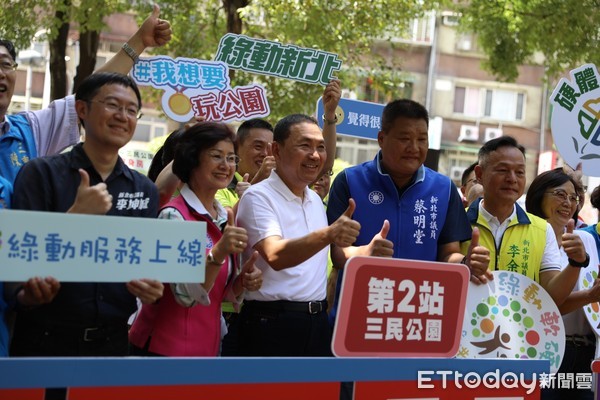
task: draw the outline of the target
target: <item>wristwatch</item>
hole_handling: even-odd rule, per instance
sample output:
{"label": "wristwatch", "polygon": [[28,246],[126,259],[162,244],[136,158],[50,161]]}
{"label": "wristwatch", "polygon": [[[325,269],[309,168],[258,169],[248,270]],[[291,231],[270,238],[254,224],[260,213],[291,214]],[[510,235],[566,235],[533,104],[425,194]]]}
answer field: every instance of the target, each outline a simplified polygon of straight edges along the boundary
{"label": "wristwatch", "polygon": [[569,265],[570,265],[577,268],[584,268],[588,266],[590,262],[590,257],[588,253],[586,251],[586,257],[585,261],[581,262],[578,262],[570,258],[568,258]]}
{"label": "wristwatch", "polygon": [[126,42],[125,42],[122,47],[122,48],[127,55],[134,61],[134,63],[138,61],[139,57],[139,56],[135,50]]}
{"label": "wristwatch", "polygon": [[224,260],[220,262],[215,260],[214,256],[211,250],[209,252],[206,259],[207,261],[207,263],[218,265],[223,265],[225,262],[225,258]]}
{"label": "wristwatch", "polygon": [[322,116],[322,120],[323,120],[325,124],[330,125],[336,124],[338,121],[337,114],[335,114],[335,118],[333,120],[329,120],[325,117],[324,113]]}

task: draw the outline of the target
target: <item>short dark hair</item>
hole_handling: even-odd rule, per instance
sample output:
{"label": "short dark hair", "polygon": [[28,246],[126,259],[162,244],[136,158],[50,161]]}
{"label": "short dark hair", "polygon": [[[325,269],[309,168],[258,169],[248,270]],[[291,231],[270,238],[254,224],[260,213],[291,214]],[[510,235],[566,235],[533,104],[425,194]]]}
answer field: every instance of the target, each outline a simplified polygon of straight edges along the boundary
{"label": "short dark hair", "polygon": [[463,172],[461,179],[461,186],[465,186],[467,183],[468,177],[474,170],[475,166],[479,165],[478,164],[478,162],[474,162],[466,168]]}
{"label": "short dark hair", "polygon": [[16,50],[13,43],[9,40],[4,39],[0,39],[0,46],[5,47],[14,61],[16,61]]}
{"label": "short dark hair", "polygon": [[590,199],[590,201],[593,207],[599,210],[600,210],[600,185],[593,190]]}
{"label": "short dark hair", "polygon": [[421,119],[425,121],[428,128],[429,124],[429,115],[427,109],[419,103],[409,99],[399,99],[391,102],[386,105],[382,113],[381,126],[381,130],[386,133],[391,127],[396,119],[401,117],[413,119]]}
{"label": "short dark hair", "polygon": [[312,117],[305,114],[291,114],[281,119],[276,125],[274,129],[274,141],[281,144],[285,144],[284,143],[290,135],[292,126],[302,123],[310,123],[314,124],[318,126],[317,121]]}
{"label": "short dark hair", "polygon": [[226,140],[231,141],[236,149],[235,139],[235,135],[231,128],[224,123],[210,122],[201,122],[192,126],[184,131],[179,138],[175,147],[174,159],[172,168],[174,174],[183,182],[188,184],[192,171],[199,166],[201,153],[221,141]]}
{"label": "short dark hair", "polygon": [[525,158],[525,150],[523,146],[519,144],[513,137],[509,136],[503,136],[491,140],[485,143],[480,149],[478,153],[478,164],[483,167],[487,161],[490,154],[495,151],[502,147],[511,147],[516,148],[521,151],[521,152]]}
{"label": "short dark hair", "polygon": [[549,216],[544,215],[542,208],[543,197],[548,190],[560,186],[569,181],[577,188],[578,186],[576,182],[560,168],[556,168],[542,173],[534,179],[529,188],[526,197],[526,211],[546,220]]}
{"label": "short dark hair", "polygon": [[249,134],[251,129],[265,129],[273,132],[273,127],[268,121],[261,119],[258,118],[245,121],[238,127],[237,134],[237,139],[238,145],[242,145],[245,140]]}
{"label": "short dark hair", "polygon": [[138,103],[138,108],[141,108],[142,105],[140,92],[137,85],[129,76],[118,73],[110,72],[97,72],[85,78],[77,90],[75,97],[76,100],[80,100],[88,102],[92,100],[103,86],[111,84],[115,84],[131,88],[135,93]]}
{"label": "short dark hair", "polygon": [[147,174],[148,178],[154,182],[155,182],[158,176],[165,166],[171,162],[174,158],[176,144],[184,131],[183,129],[178,129],[171,132],[163,144],[156,153],[153,158]]}

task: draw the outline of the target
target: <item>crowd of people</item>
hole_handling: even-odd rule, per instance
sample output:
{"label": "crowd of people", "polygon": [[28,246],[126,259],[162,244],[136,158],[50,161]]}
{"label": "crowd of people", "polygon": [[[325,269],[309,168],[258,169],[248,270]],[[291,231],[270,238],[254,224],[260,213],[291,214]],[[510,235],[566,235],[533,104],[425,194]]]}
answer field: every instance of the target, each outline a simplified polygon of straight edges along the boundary
{"label": "crowd of people", "polygon": [[[567,334],[566,351],[560,372],[589,372],[597,340],[582,311],[583,306],[600,300],[600,281],[587,290],[576,287],[582,266],[598,265],[599,225],[583,227],[578,215],[585,197],[578,171],[559,168],[540,174],[530,185],[524,210],[517,202],[526,187],[525,150],[509,135],[489,141],[480,148],[477,161],[464,171],[460,192],[449,177],[424,166],[428,148],[429,113],[420,103],[402,98],[385,105],[377,138],[380,149],[373,160],[346,169],[337,175],[329,189],[336,146],[336,111],[341,95],[341,82],[333,79],[323,91],[323,130],[313,117],[299,113],[286,116],[273,126],[260,118],[243,122],[235,134],[227,124],[200,121],[172,133],[154,159],[147,177],[126,167],[117,152],[131,140],[141,111],[141,93],[127,74],[145,47],[164,45],[171,37],[170,23],[159,18],[157,7],[116,56],[83,82],[74,95],[53,102],[47,109],[8,116],[7,112],[15,85],[15,49],[9,41],[0,40],[0,109],[0,192],[2,208],[206,222],[207,228],[206,280],[201,284],[167,283],[141,277],[128,283],[62,283],[51,277],[33,277],[26,282],[0,285],[0,356],[331,356],[331,340],[346,260],[358,255],[467,264],[474,285],[493,279],[492,270],[515,270],[539,283],[550,295],[563,315]],[[136,208],[116,208],[116,200],[121,193],[134,193],[142,199]],[[10,345],[6,311],[16,314]],[[575,398],[572,393],[544,392],[544,398]],[[600,188],[595,189],[591,198],[593,207],[600,207]],[[520,252],[509,251],[527,242],[538,244]],[[591,392],[579,391],[580,398],[591,398]],[[80,143],[79,125],[85,130],[85,139]],[[131,327],[127,320],[136,313]],[[70,145],[71,151],[57,154]]]}

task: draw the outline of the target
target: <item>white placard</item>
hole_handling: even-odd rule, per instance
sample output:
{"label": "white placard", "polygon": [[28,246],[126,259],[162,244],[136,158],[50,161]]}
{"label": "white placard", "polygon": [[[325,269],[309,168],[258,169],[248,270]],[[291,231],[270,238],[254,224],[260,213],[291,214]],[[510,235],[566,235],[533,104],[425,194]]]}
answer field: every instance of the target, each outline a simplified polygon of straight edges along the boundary
{"label": "white placard", "polygon": [[34,276],[52,276],[60,281],[85,282],[127,282],[133,279],[147,278],[167,282],[182,282],[199,283],[205,280],[206,222],[174,221],[160,219],[111,216],[99,216],[30,211],[0,210],[0,281],[25,281]]}
{"label": "white placard", "polygon": [[586,64],[570,72],[571,80],[562,78],[557,85],[552,94],[550,100],[553,106],[551,123],[553,140],[561,156],[573,169],[581,161],[584,175],[600,177],[600,77],[595,64]]}

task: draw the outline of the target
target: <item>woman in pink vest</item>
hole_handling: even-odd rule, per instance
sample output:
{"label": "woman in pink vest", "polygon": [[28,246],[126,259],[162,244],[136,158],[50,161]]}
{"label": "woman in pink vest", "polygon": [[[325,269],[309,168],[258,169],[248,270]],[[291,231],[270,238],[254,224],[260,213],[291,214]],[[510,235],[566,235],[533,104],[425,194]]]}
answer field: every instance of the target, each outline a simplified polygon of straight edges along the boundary
{"label": "woman in pink vest", "polygon": [[246,230],[235,226],[232,212],[225,210],[215,198],[217,190],[227,187],[234,175],[239,158],[235,153],[235,135],[225,124],[204,122],[188,128],[181,136],[175,149],[175,156],[172,168],[174,173],[184,184],[178,195],[161,209],[159,218],[177,220],[206,222],[207,238],[206,273],[205,282],[201,284],[166,284],[163,298],[155,304],[143,305],[129,333],[132,355],[171,356],[216,356],[219,352],[221,336],[221,302],[225,299],[239,305],[244,290],[258,290],[262,283],[262,272],[254,266],[255,255],[245,264],[240,272],[237,263],[237,255],[243,251],[247,244]]}

